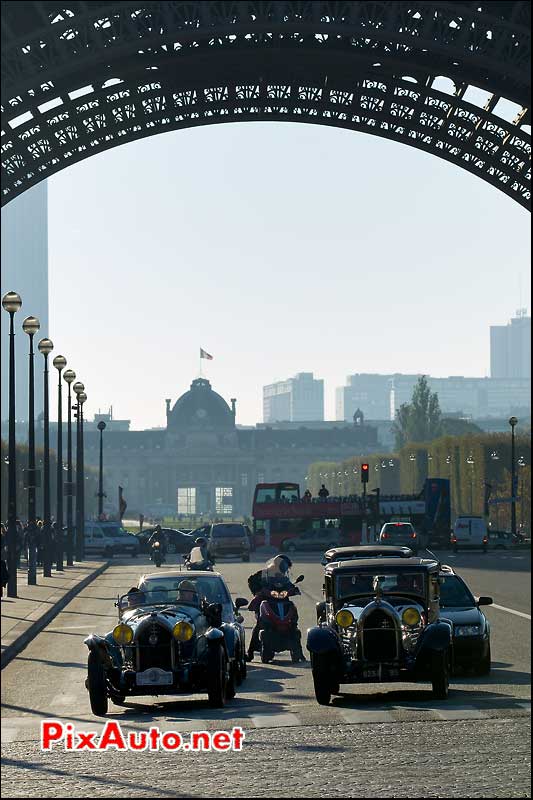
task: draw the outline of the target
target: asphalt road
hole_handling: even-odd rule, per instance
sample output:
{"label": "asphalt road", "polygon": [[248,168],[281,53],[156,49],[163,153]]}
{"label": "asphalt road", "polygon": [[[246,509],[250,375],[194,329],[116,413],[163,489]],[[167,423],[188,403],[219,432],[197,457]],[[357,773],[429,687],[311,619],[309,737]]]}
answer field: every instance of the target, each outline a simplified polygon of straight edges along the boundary
{"label": "asphalt road", "polygon": [[[106,633],[116,621],[115,597],[135,583],[140,573],[154,570],[146,559],[116,561],[62,612],[2,673],[2,797],[155,796],[159,797],[310,796],[389,797],[529,797],[530,658],[530,552],[520,551],[484,555],[479,553],[449,554],[443,559],[458,568],[476,594],[491,594],[496,605],[485,609],[492,626],[493,673],[488,677],[454,677],[448,701],[434,701],[428,684],[345,686],[346,692],[324,708],[315,702],[309,664],[292,665],[287,654],[280,654],[272,665],[262,665],[257,658],[249,667],[249,677],[233,701],[223,710],[210,709],[203,695],[172,699],[138,698],[124,706],[110,706],[109,717],[120,721],[127,730],[147,729],[156,724],[163,730],[227,730],[239,724],[247,735],[242,753],[66,753],[59,749],[44,754],[39,749],[40,720],[56,718],[71,722],[77,729],[101,731],[104,720],[92,716],[84,684],[87,652],[82,640],[89,632]],[[302,631],[315,623],[314,604],[321,599],[322,571],[318,555],[295,555],[293,574],[305,574],[298,603]],[[233,596],[249,597],[246,577],[258,567],[229,560],[216,564],[227,580]],[[244,610],[248,633],[253,624],[252,615]],[[179,760],[185,758],[189,766],[184,769]]]}

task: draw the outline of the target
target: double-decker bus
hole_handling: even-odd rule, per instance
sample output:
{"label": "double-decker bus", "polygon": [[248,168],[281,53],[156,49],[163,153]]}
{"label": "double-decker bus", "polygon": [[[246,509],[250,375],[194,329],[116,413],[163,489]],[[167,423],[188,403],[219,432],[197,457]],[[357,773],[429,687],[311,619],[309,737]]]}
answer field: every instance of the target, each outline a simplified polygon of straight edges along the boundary
{"label": "double-decker bus", "polygon": [[258,546],[262,544],[272,545],[278,549],[285,549],[292,538],[307,536],[314,530],[324,528],[336,528],[330,535],[341,545],[358,544],[373,541],[383,522],[404,520],[412,522],[425,545],[441,547],[450,545],[450,496],[448,479],[427,479],[419,495],[380,495],[373,494],[365,497],[356,495],[329,497],[325,499],[300,497],[299,484],[290,482],[256,484],[252,512],[255,540]]}

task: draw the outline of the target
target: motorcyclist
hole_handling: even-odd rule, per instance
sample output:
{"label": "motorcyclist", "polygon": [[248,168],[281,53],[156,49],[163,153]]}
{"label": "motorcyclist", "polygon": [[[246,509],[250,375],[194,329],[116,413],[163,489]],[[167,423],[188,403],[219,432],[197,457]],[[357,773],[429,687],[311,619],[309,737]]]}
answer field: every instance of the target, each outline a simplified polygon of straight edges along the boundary
{"label": "motorcyclist", "polygon": [[159,550],[163,561],[165,559],[167,551],[167,540],[166,533],[162,529],[159,524],[155,526],[154,531],[150,537],[148,541],[149,546],[151,551],[157,541],[159,544]]}
{"label": "motorcyclist", "polygon": [[198,537],[195,541],[194,546],[187,558],[186,563],[192,568],[200,569],[205,567],[210,564],[214,563],[209,555],[207,541],[204,537]]}

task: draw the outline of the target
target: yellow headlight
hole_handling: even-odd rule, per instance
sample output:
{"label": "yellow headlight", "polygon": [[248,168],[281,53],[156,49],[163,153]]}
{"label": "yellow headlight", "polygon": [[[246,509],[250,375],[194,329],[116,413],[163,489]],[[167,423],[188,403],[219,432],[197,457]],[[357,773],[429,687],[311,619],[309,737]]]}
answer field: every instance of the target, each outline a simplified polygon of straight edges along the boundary
{"label": "yellow headlight", "polygon": [[116,643],[122,645],[127,645],[131,643],[133,639],[133,632],[132,628],[127,625],[123,623],[119,623],[113,630],[112,635]]}
{"label": "yellow headlight", "polygon": [[415,608],[410,607],[405,609],[402,615],[402,621],[405,625],[412,626],[419,624],[421,619],[419,611]]}
{"label": "yellow headlight", "polygon": [[354,615],[348,610],[345,609],[338,611],[335,618],[337,623],[340,627],[346,628],[350,626],[354,623]]}
{"label": "yellow headlight", "polygon": [[175,625],[173,629],[173,635],[177,640],[182,642],[186,642],[190,640],[194,634],[194,629],[193,625],[187,622],[182,620]]}

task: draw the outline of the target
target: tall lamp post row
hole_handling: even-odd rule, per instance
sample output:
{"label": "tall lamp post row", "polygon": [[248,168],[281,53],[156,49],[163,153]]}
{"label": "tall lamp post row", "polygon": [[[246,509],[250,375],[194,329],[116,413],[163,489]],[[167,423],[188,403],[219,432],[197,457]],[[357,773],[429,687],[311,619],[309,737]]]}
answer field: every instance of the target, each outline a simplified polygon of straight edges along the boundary
{"label": "tall lamp post row", "polygon": [[[37,345],[44,358],[43,495],[43,576],[50,578],[55,546],[56,570],[63,570],[63,494],[67,495],[67,565],[72,565],[74,556],[72,514],[73,484],[72,480],[71,385],[76,376],[73,370],[66,370],[62,375],[68,386],[67,445],[67,482],[63,481],[62,424],[62,390],[61,377],[67,363],[63,355],[58,355],[53,360],[53,365],[58,371],[57,487],[55,535],[53,542],[52,533],[50,493],[49,386],[48,356],[53,351],[53,342],[48,338],[42,338]],[[16,292],[7,292],[2,299],[2,307],[10,315],[9,336],[9,387],[8,488],[7,543],[9,576],[7,590],[8,597],[17,597],[17,507],[16,500],[15,383],[14,316],[22,306],[22,300]],[[25,486],[28,492],[27,518],[28,574],[28,585],[37,584],[37,539],[36,490],[40,485],[40,474],[35,465],[34,378],[34,337],[40,328],[39,320],[32,315],[24,320],[22,327],[29,339],[28,467],[25,473]],[[78,401],[74,407],[77,419],[77,519],[76,556],[80,561],[83,557],[84,521],[83,440],[83,404],[87,398],[83,384],[79,382],[73,386]]]}

